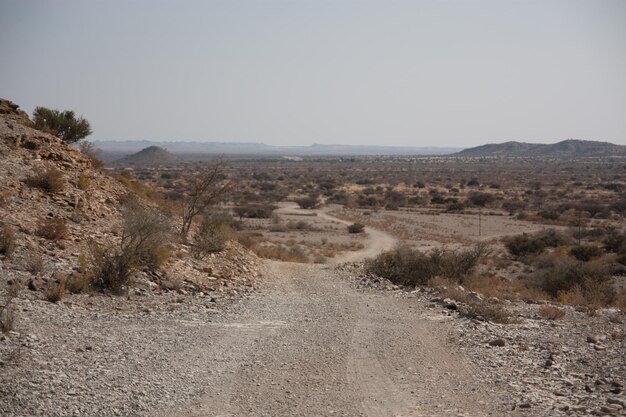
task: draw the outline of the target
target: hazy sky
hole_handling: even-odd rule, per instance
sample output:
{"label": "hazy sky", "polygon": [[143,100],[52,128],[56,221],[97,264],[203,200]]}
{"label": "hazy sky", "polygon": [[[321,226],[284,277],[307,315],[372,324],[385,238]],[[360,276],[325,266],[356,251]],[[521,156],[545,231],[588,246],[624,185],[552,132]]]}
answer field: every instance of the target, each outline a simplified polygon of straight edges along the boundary
{"label": "hazy sky", "polygon": [[527,0],[347,1],[259,1],[112,1],[0,0],[0,97],[12,99],[30,114],[36,105],[75,110],[91,121],[95,139],[246,141],[280,145],[326,143],[464,147],[510,140],[553,142],[569,138],[594,139],[626,144],[626,1]]}

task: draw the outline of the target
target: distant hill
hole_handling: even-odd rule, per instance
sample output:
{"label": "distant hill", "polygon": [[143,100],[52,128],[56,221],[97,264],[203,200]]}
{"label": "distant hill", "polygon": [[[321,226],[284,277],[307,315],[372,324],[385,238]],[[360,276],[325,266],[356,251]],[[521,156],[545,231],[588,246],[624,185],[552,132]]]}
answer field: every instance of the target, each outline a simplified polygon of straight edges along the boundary
{"label": "distant hill", "polygon": [[519,142],[512,141],[498,144],[488,144],[472,148],[465,149],[451,156],[477,157],[541,157],[564,158],[604,157],[615,156],[626,156],[626,146],[618,145],[606,142],[568,139],[554,144],[539,144]]}
{"label": "distant hill", "polygon": [[150,146],[143,149],[138,152],[115,161],[114,164],[127,165],[166,165],[175,164],[181,161],[179,157],[158,146]]}
{"label": "distant hill", "polygon": [[144,148],[154,146],[167,148],[170,153],[180,156],[221,155],[250,155],[273,156],[349,156],[382,155],[444,155],[459,151],[462,148],[428,147],[372,146],[368,145],[338,145],[316,144],[308,146],[274,146],[261,143],[223,142],[178,142],[126,141],[97,141],[93,144],[106,154],[111,155],[115,154],[120,155],[136,152]]}

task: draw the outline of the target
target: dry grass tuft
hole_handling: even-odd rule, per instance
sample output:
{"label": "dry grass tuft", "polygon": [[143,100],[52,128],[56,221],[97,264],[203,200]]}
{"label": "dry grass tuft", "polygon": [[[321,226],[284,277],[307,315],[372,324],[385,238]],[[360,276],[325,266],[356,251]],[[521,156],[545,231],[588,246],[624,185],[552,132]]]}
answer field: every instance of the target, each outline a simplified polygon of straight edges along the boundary
{"label": "dry grass tuft", "polygon": [[6,257],[6,258],[10,258],[15,249],[16,245],[16,236],[14,231],[12,227],[8,225],[3,225],[0,229],[0,254]]}
{"label": "dry grass tuft", "polygon": [[49,168],[47,169],[40,169],[35,171],[34,174],[26,178],[25,183],[34,188],[39,188],[47,192],[54,193],[62,191],[65,185],[65,182],[61,171],[55,168]]}
{"label": "dry grass tuft", "polygon": [[45,294],[46,300],[47,300],[53,303],[57,303],[62,300],[65,294],[65,279],[61,279],[57,282],[49,284],[46,290]]}
{"label": "dry grass tuft", "polygon": [[67,223],[65,219],[57,218],[44,218],[40,223],[35,233],[39,236],[49,240],[56,241],[64,239],[68,233]]}
{"label": "dry grass tuft", "polygon": [[564,309],[559,308],[555,306],[547,305],[542,305],[539,309],[538,313],[542,318],[550,320],[559,320],[564,318],[566,314]]}

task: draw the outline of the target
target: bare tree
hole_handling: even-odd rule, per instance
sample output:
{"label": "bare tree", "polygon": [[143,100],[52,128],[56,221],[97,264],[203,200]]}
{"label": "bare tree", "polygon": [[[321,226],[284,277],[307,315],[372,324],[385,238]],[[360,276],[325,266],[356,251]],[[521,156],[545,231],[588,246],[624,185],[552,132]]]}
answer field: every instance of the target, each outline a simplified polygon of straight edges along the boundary
{"label": "bare tree", "polygon": [[188,234],[195,217],[203,212],[210,206],[214,204],[230,190],[230,183],[224,180],[224,172],[226,165],[222,159],[218,159],[206,168],[188,179],[188,186],[186,191],[181,198],[182,210],[182,217],[181,234],[184,239]]}

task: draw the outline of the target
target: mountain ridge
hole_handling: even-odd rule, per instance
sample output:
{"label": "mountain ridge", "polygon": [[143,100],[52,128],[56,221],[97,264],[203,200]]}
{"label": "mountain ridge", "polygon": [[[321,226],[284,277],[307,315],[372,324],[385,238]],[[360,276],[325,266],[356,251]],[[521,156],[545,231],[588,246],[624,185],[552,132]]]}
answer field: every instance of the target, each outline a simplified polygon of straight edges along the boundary
{"label": "mountain ridge", "polygon": [[439,155],[450,154],[461,150],[461,147],[443,147],[429,146],[423,147],[401,146],[359,145],[325,144],[314,144],[306,146],[291,146],[269,145],[263,143],[247,142],[218,142],[164,141],[128,140],[126,141],[93,141],[94,145],[107,153],[115,153],[128,154],[137,152],[149,146],[156,146],[167,149],[171,153],[177,155],[202,154],[261,155],[275,156],[284,155],[300,155],[305,156],[312,155]]}
{"label": "mountain ridge", "polygon": [[541,157],[564,158],[602,157],[617,156],[626,156],[626,146],[601,141],[597,141],[573,139],[568,139],[552,144],[530,143],[525,142],[509,141],[501,143],[493,143],[465,149],[450,156],[471,157]]}

